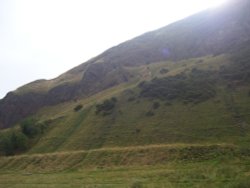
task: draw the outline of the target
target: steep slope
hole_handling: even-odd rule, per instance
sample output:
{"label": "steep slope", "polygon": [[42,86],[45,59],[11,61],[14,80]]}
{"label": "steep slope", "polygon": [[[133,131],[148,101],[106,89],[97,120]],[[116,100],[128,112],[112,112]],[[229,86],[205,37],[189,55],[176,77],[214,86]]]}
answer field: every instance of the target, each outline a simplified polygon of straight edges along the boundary
{"label": "steep slope", "polygon": [[249,2],[244,0],[232,1],[229,5],[217,10],[208,10],[158,30],[143,35],[112,48],[100,55],[77,67],[53,80],[40,80],[19,88],[17,91],[9,93],[4,99],[0,101],[0,127],[4,128],[12,126],[19,121],[28,116],[36,112],[43,107],[50,105],[55,105],[60,103],[87,97],[104,90],[118,85],[122,83],[132,83],[144,79],[139,77],[135,67],[168,60],[176,61],[209,55],[215,55],[234,52],[247,45],[250,40],[250,29]]}

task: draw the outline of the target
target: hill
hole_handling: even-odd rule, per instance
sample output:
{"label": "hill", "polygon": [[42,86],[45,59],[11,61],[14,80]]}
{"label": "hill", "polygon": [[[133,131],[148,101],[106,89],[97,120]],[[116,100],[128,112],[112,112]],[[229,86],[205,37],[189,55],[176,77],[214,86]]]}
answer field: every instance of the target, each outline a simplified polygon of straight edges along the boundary
{"label": "hill", "polygon": [[205,11],[157,30],[142,35],[112,48],[52,80],[38,80],[23,86],[8,94],[0,103],[0,186],[9,187],[151,187],[250,187],[249,170],[250,118],[250,2],[246,0],[232,0],[226,7]]}
{"label": "hill", "polygon": [[0,150],[2,154],[9,155],[27,152],[31,154],[66,151],[85,150],[102,148],[181,143],[190,144],[196,143],[209,144],[224,143],[244,146],[248,144],[249,139],[250,65],[250,35],[248,1],[242,0],[232,2],[223,8],[205,11],[160,29],[143,35],[112,48],[100,55],[74,68],[52,80],[38,80],[22,87],[15,91],[8,94],[0,103],[0,121],[3,129],[10,126],[14,128],[1,131]]}
{"label": "hill", "polygon": [[26,85],[7,95],[4,99],[0,101],[0,127],[5,128],[10,127],[24,118],[35,113],[43,107],[59,104],[64,102],[86,98],[92,95],[112,87],[120,85],[122,83],[130,83],[145,79],[140,77],[136,71],[142,66],[155,63],[173,61],[177,62],[182,60],[212,55],[228,54],[243,48],[249,44],[249,21],[248,1],[244,0],[233,1],[223,8],[216,10],[208,10],[195,15],[152,32],[150,32],[112,48],[106,51],[102,54],[88,61],[52,80],[39,80]]}
{"label": "hill", "polygon": [[197,142],[205,144],[223,143],[247,145],[249,136],[250,68],[250,23],[248,7],[249,1],[243,0],[239,1],[233,1],[223,8],[205,11],[155,31],[150,32],[112,48],[100,55],[74,68],[52,80],[39,80],[21,87],[15,91],[8,94],[0,103],[0,124],[2,128],[15,127],[1,131],[0,145],[2,153],[7,155],[27,151],[31,153],[42,153],[75,150],[84,150],[100,148],[156,144],[184,143],[189,144]]}

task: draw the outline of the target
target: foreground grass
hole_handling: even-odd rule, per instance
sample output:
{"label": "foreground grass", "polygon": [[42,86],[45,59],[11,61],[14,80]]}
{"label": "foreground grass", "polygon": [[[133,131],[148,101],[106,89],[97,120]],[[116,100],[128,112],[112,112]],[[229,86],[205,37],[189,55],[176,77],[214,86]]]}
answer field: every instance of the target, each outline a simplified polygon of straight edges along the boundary
{"label": "foreground grass", "polygon": [[2,157],[0,161],[0,187],[29,188],[43,188],[94,187],[130,187],[132,188],[141,187],[230,187],[234,188],[239,187],[249,187],[250,183],[249,179],[250,173],[250,156],[248,150],[239,148],[237,146],[220,144],[221,145],[192,145],[177,144],[173,145],[158,145],[135,147],[97,149],[95,150],[57,153],[29,155],[23,155],[11,157]]}
{"label": "foreground grass", "polygon": [[204,162],[170,162],[164,165],[150,166],[116,167],[108,168],[78,169],[80,170],[58,172],[54,173],[30,173],[18,172],[0,173],[0,187],[9,187],[22,188],[26,187],[45,188],[95,187],[164,187],[233,187],[249,187],[250,185],[249,177],[250,171],[249,165],[250,159],[243,160],[245,161],[231,160],[217,160],[211,160]]}

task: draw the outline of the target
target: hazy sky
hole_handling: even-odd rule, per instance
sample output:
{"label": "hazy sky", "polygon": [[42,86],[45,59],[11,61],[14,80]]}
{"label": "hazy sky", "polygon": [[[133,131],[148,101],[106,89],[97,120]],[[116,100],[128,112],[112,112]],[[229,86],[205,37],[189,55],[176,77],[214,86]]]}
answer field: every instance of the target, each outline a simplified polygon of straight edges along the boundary
{"label": "hazy sky", "polygon": [[42,78],[51,79],[97,55],[107,49],[124,41],[132,38],[144,33],[161,27],[199,11],[220,4],[226,0],[121,0],[0,0],[0,98],[4,97],[7,92],[13,90],[26,83]]}

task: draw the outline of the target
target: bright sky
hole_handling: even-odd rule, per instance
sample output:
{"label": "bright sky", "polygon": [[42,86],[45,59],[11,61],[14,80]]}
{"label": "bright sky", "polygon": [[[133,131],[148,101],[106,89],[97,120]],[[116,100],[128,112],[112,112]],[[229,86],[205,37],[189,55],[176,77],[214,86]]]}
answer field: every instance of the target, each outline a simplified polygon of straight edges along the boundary
{"label": "bright sky", "polygon": [[22,85],[40,78],[51,79],[99,54],[105,50],[124,41],[132,38],[144,33],[164,26],[170,23],[202,10],[222,4],[225,0],[121,0],[0,0],[0,98],[4,97],[6,93],[17,88]]}

